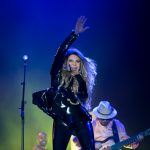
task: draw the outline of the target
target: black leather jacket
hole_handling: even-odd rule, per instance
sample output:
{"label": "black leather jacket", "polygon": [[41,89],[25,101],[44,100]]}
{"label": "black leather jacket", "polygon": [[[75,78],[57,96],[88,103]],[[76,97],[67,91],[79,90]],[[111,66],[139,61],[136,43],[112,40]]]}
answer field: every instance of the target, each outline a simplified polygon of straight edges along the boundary
{"label": "black leather jacket", "polygon": [[[88,96],[87,91],[86,84],[82,77],[79,74],[74,76],[71,80],[70,85],[66,88],[63,87],[63,86],[59,88],[60,83],[62,78],[61,73],[63,65],[65,59],[65,55],[68,49],[77,38],[79,36],[74,33],[76,32],[72,32],[59,47],[56,54],[54,58],[54,61],[52,65],[50,73],[51,77],[51,88],[47,91],[46,92],[46,99],[42,99],[42,101],[46,102],[46,107],[40,106],[40,110],[41,109],[49,115],[53,117],[53,118],[58,117],[68,124],[68,125],[79,121],[86,121],[91,120],[91,116],[88,112],[83,106]],[[71,88],[73,81],[76,77],[77,82],[78,80],[79,87],[78,91],[79,91],[76,95],[72,92]]]}
{"label": "black leather jacket", "polygon": [[[60,88],[58,88],[60,84],[61,80],[61,69],[62,69],[65,58],[65,55],[68,49],[78,36],[73,32],[72,32],[61,45],[58,49],[53,62],[50,74],[51,74],[51,86],[54,90],[55,92],[53,108],[53,113],[57,116],[64,120],[67,124],[73,123],[79,121],[86,121],[91,119],[91,117],[88,112],[83,106],[88,96],[87,92],[86,83],[83,79],[79,74],[74,76],[71,80],[70,85],[66,88],[63,87],[63,86]],[[78,81],[79,87],[78,91],[80,91],[75,95],[71,90],[71,89],[74,78]]]}

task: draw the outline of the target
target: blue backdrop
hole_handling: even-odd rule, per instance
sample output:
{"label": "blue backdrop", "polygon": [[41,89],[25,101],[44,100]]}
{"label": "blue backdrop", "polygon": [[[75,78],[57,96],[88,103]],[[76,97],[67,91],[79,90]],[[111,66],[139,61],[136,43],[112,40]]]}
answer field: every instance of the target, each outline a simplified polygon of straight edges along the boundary
{"label": "blue backdrop", "polygon": [[[111,1],[93,0],[68,0],[64,1],[56,0],[37,0],[23,1],[15,0],[0,1],[0,103],[0,133],[1,131],[0,149],[5,150],[16,150],[20,149],[21,143],[21,129],[20,106],[22,98],[22,87],[21,83],[23,79],[23,61],[22,56],[26,53],[28,57],[25,96],[26,103],[25,107],[25,149],[30,150],[36,143],[36,135],[38,131],[43,130],[48,133],[48,148],[52,150],[51,141],[52,118],[50,118],[32,104],[31,96],[34,91],[49,87],[50,81],[49,70],[55,53],[58,46],[71,31],[74,27],[77,18],[81,15],[85,15],[88,19],[87,24],[91,28],[86,32],[81,34],[73,46],[82,50],[85,55],[94,59],[97,63],[97,67],[98,75],[96,79],[96,83],[93,95],[93,99],[92,108],[99,104],[100,99],[108,99],[118,111],[118,118],[125,124],[128,135],[133,135],[150,127],[149,97],[150,83],[149,75],[150,67],[150,58],[148,53],[150,48],[150,18],[148,4],[146,1],[134,0],[126,0],[122,1],[118,0]],[[150,139],[146,137],[139,147],[140,150],[148,150]]]}

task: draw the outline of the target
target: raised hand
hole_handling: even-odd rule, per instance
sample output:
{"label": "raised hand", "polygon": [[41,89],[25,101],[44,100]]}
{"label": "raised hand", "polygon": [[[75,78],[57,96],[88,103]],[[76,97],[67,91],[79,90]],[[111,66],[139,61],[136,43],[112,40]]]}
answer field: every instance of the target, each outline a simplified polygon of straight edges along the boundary
{"label": "raised hand", "polygon": [[88,28],[89,30],[89,26],[85,26],[85,24],[87,20],[88,19],[84,17],[86,16],[80,16],[77,20],[75,27],[75,33],[78,34],[87,30]]}

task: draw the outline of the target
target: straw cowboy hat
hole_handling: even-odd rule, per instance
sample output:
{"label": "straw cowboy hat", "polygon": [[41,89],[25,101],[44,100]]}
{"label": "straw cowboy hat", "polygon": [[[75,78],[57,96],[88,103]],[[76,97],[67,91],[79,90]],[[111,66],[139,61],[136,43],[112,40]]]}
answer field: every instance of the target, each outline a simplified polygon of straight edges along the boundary
{"label": "straw cowboy hat", "polygon": [[96,117],[102,119],[110,119],[114,118],[117,114],[117,113],[116,109],[112,107],[110,103],[107,101],[101,101],[98,106],[93,109],[93,112]]}

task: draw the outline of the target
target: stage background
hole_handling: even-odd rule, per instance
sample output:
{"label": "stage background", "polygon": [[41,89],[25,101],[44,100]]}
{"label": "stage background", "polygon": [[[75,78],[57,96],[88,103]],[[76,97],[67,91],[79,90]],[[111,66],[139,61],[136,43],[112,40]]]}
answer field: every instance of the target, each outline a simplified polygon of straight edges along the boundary
{"label": "stage background", "polygon": [[[88,18],[87,23],[91,28],[85,33],[81,34],[73,46],[82,50],[85,55],[94,59],[97,63],[97,71],[98,73],[94,90],[92,108],[98,105],[100,100],[107,98],[118,111],[118,118],[125,124],[128,135],[133,135],[150,127],[150,97],[149,93],[150,87],[150,57],[148,53],[150,49],[150,20],[149,5],[143,0],[110,0],[106,1],[98,0],[68,0],[64,1],[58,0],[53,1],[51,0],[25,0],[6,0],[0,2],[0,134],[0,150],[17,150],[21,149],[21,125],[20,108],[22,97],[22,87],[21,83],[23,80],[23,55],[27,54],[29,58],[27,64],[26,80],[25,99],[26,103],[25,108],[25,150],[31,150],[36,143],[36,136],[39,131],[45,131],[48,135],[48,150],[52,149],[51,141],[52,119],[45,114],[32,104],[32,92],[47,88],[50,84],[49,70],[55,54],[56,50],[64,39],[71,31],[74,27],[76,20],[80,15],[84,15]],[[148,150],[150,147],[150,137],[146,137],[139,147],[140,150]],[[71,148],[69,144],[68,150]]]}

